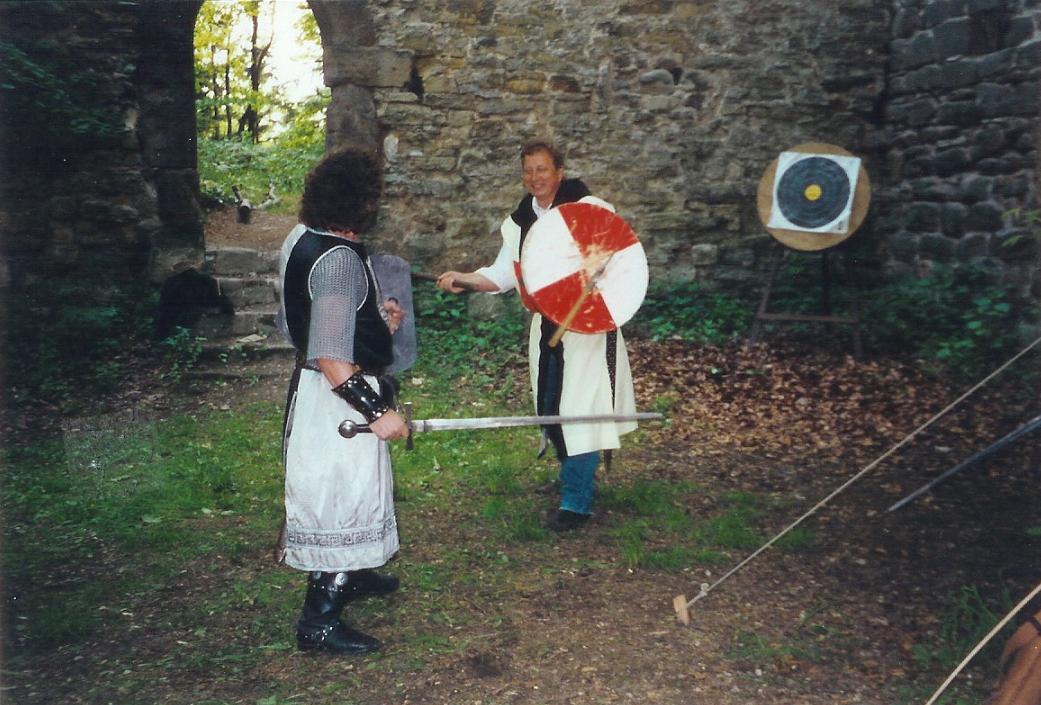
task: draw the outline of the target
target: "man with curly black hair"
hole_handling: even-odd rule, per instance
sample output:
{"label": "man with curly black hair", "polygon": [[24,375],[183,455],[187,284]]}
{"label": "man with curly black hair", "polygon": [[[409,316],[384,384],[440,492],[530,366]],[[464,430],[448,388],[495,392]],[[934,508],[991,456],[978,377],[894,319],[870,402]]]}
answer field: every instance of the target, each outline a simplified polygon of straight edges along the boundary
{"label": "man with curly black hair", "polygon": [[[380,648],[379,640],[347,626],[339,617],[347,602],[363,596],[389,593],[398,588],[398,578],[374,572],[391,558],[399,546],[393,502],[393,483],[387,440],[407,437],[408,429],[379,380],[393,358],[391,337],[404,315],[393,300],[383,301],[360,236],[375,226],[381,191],[381,169],[373,155],[351,148],[327,155],[307,176],[299,214],[300,222],[289,234],[281,250],[282,305],[279,324],[297,350],[297,364],[289,388],[283,440],[286,520],[278,556],[292,567],[309,572],[305,601],[297,627],[298,648],[339,654],[372,652]],[[368,424],[372,431],[346,440],[338,435],[337,427],[344,418]]]}

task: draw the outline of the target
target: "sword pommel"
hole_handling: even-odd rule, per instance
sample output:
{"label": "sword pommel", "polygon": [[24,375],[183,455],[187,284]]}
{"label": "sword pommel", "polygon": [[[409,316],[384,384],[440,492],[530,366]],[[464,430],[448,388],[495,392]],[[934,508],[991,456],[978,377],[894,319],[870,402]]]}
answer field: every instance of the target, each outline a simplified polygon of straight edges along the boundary
{"label": "sword pommel", "polygon": [[372,432],[367,426],[359,424],[347,418],[338,425],[338,433],[344,438],[350,439],[361,433]]}

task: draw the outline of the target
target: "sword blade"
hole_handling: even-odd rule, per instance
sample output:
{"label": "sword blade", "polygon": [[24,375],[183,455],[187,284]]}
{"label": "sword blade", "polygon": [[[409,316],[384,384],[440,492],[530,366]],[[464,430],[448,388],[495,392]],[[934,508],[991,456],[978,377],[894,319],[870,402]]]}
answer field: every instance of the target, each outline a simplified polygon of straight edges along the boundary
{"label": "sword blade", "polygon": [[662,414],[654,412],[641,412],[636,414],[620,415],[605,414],[601,415],[580,415],[574,416],[550,415],[462,418],[440,418],[413,420],[413,432],[425,432],[455,430],[479,430],[484,429],[583,423],[629,422],[662,418]]}
{"label": "sword blade", "polygon": [[[664,416],[659,412],[639,412],[632,414],[615,415],[611,414],[567,416],[555,415],[511,416],[505,417],[447,418],[419,419],[411,421],[410,425],[412,433],[455,430],[481,430],[485,429],[582,423],[601,423],[612,422],[619,423],[658,419]],[[372,432],[367,424],[360,424],[345,419],[339,426],[339,434],[346,438],[351,438],[358,434]]]}

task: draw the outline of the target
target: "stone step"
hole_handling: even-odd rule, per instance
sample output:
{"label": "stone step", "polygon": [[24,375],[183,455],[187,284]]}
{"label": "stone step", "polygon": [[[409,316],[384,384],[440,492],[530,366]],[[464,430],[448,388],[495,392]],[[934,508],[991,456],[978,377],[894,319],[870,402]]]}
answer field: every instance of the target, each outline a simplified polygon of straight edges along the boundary
{"label": "stone step", "polygon": [[279,299],[279,278],[274,275],[257,274],[253,276],[234,277],[220,276],[216,277],[223,293],[229,298],[237,311],[242,308],[259,305],[277,303]]}
{"label": "stone step", "polygon": [[277,331],[265,336],[257,333],[244,336],[227,336],[215,338],[209,338],[203,343],[200,358],[207,361],[218,361],[228,363],[269,358],[284,358],[292,361],[296,349]]}
{"label": "stone step", "polygon": [[225,247],[206,251],[205,258],[209,271],[216,276],[229,276],[259,274],[277,275],[279,266],[279,251],[259,251],[254,249],[234,247]]}
{"label": "stone step", "polygon": [[275,324],[275,317],[278,307],[275,303],[260,305],[250,305],[235,309],[234,315],[208,315],[201,318],[192,329],[194,334],[210,339],[219,339],[233,337],[239,338],[253,334],[259,334],[267,336],[278,334]]}

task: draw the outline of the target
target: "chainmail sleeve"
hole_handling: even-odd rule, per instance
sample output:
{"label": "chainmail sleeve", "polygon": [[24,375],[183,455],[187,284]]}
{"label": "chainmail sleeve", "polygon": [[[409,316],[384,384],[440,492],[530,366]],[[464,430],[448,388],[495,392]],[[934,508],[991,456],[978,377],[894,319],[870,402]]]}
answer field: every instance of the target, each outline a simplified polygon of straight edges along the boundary
{"label": "chainmail sleeve", "polygon": [[368,289],[364,264],[356,253],[345,247],[336,247],[325,254],[315,264],[309,278],[309,287],[312,301],[307,356],[308,363],[313,363],[320,358],[354,362],[354,345],[357,310],[364,303]]}

